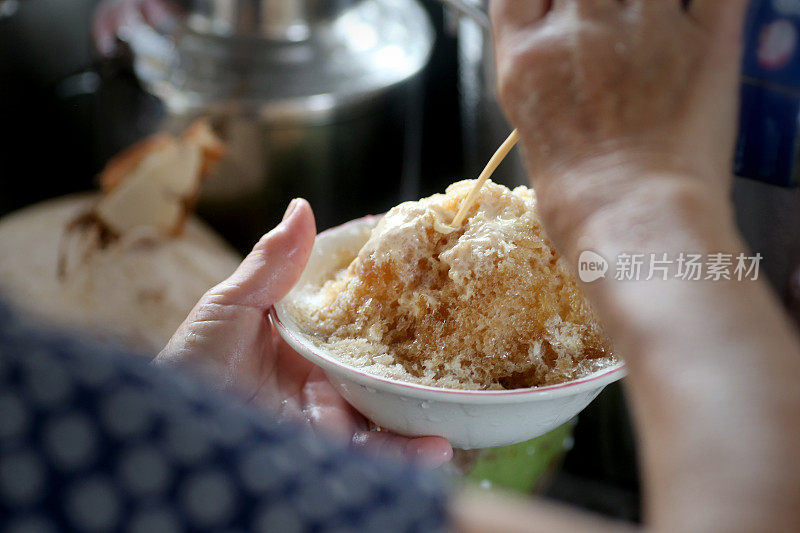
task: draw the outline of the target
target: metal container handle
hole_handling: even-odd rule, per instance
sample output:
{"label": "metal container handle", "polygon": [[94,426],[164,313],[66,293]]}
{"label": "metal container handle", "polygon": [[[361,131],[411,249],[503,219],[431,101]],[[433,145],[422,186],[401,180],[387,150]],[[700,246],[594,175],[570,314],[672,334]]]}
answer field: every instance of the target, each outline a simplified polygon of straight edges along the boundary
{"label": "metal container handle", "polygon": [[491,26],[489,18],[486,12],[479,7],[465,0],[440,0],[440,2],[446,6],[450,7],[458,12],[462,15],[466,16],[474,21],[486,31],[491,31]]}

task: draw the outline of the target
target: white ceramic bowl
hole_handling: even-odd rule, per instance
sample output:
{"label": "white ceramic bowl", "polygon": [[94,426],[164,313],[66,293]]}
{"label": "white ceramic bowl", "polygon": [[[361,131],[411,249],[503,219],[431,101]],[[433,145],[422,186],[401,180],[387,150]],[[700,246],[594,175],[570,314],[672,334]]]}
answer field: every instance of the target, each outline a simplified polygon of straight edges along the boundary
{"label": "white ceramic bowl", "polygon": [[[293,317],[286,309],[285,302],[293,298],[291,293],[273,308],[271,317],[280,335],[299,353],[323,369],[333,385],[352,406],[379,426],[407,436],[439,435],[447,438],[454,447],[466,449],[500,446],[522,442],[541,435],[561,425],[579,413],[609,384],[623,377],[625,373],[624,363],[620,363],[580,379],[552,386],[509,390],[474,391],[437,388],[376,376],[342,362],[316,345],[301,331]],[[318,234],[311,257],[298,285],[327,278],[342,250],[355,254],[362,246],[380,217],[368,216]]]}

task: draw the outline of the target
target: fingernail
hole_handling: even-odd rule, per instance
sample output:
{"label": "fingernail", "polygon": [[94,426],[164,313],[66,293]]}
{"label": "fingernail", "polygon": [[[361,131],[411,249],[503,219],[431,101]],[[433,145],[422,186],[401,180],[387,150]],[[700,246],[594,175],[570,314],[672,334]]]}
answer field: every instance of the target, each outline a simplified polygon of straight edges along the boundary
{"label": "fingernail", "polygon": [[284,215],[282,220],[284,220],[288,219],[295,210],[297,206],[299,203],[299,199],[295,197],[289,204]]}

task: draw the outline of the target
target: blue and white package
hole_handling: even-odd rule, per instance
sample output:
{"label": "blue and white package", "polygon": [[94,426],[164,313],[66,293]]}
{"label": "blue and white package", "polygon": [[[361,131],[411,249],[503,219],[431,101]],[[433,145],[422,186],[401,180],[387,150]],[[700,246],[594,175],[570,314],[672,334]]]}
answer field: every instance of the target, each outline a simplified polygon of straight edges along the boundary
{"label": "blue and white package", "polygon": [[735,156],[735,174],[772,184],[788,187],[800,185],[800,162],[798,149],[800,141],[800,65],[800,0],[752,0],[749,6],[744,31],[744,53],[742,67],[741,102],[739,132]]}

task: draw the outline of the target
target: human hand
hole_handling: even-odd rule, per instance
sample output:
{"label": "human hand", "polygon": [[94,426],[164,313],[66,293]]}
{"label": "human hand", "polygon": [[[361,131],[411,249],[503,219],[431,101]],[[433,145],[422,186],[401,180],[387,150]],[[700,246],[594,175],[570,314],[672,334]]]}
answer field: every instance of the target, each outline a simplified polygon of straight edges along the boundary
{"label": "human hand", "polygon": [[[681,252],[740,254],[746,249],[735,227],[728,195],[737,103],[741,28],[746,0],[693,0],[687,12],[679,0],[492,0],[500,98],[511,123],[518,129],[547,234],[573,266],[581,250],[592,249],[607,259],[633,252],[663,253],[674,259]],[[800,346],[797,333],[762,280],[705,278],[693,280],[640,275],[635,283],[610,277],[583,285],[628,369],[626,388],[639,435],[646,522],[653,529],[671,531],[724,530],[800,530],[798,506],[800,426],[795,421],[800,404]]]}
{"label": "human hand", "polygon": [[573,224],[632,192],[653,176],[662,182],[667,178],[717,199],[725,197],[730,184],[732,150],[736,128],[742,19],[747,0],[694,0],[687,11],[680,0],[552,0],[493,0],[491,4],[495,40],[499,97],[510,122],[519,129],[527,166],[537,191],[548,230],[558,235],[562,226]]}
{"label": "human hand", "polygon": [[440,437],[407,438],[388,432],[369,431],[367,420],[351,407],[336,391],[321,370],[290,348],[276,332],[266,316],[271,306],[285,296],[297,281],[311,252],[316,230],[311,208],[305,200],[295,199],[289,206],[281,224],[264,236],[231,276],[204,295],[156,359],[156,364],[171,366],[191,365],[200,368],[224,389],[234,391],[254,404],[265,408],[283,418],[303,421],[334,439],[386,455],[405,458],[432,468],[451,459],[452,449],[447,441]]}
{"label": "human hand", "polygon": [[92,22],[92,37],[97,51],[104,57],[110,57],[117,53],[117,40],[119,29],[125,26],[145,23],[157,29],[168,28],[174,26],[177,18],[180,14],[180,7],[174,2],[166,0],[105,0],[98,5],[95,11]]}

